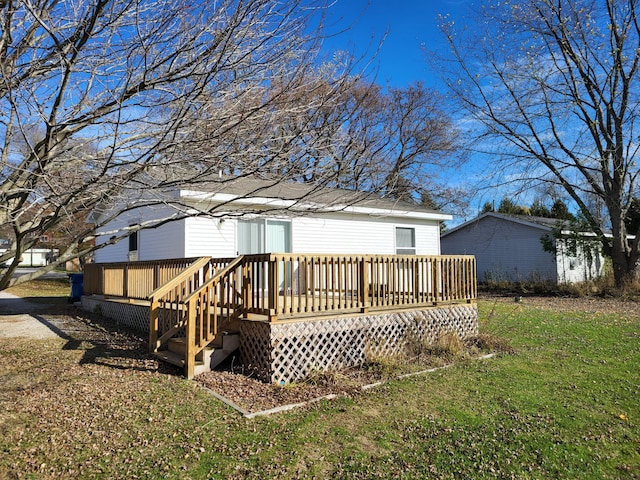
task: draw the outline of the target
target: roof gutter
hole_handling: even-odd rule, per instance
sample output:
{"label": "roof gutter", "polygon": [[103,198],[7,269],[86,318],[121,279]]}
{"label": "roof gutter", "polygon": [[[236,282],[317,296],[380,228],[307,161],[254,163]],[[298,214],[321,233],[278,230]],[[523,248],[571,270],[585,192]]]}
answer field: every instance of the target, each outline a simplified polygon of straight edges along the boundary
{"label": "roof gutter", "polygon": [[337,213],[342,212],[379,217],[399,217],[425,220],[446,221],[453,219],[452,215],[437,212],[415,211],[403,209],[388,209],[345,204],[325,205],[297,200],[288,200],[276,198],[260,197],[248,197],[240,195],[221,193],[210,193],[197,191],[183,190],[179,194],[183,198],[200,202],[223,203],[231,203],[238,206],[247,205],[291,210],[297,212],[330,213]]}

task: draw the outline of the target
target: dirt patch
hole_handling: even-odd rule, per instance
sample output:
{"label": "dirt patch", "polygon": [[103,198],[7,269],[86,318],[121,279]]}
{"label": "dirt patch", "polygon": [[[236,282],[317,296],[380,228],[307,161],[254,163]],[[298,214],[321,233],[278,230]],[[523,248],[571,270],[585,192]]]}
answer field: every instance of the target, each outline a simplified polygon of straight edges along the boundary
{"label": "dirt patch", "polygon": [[248,412],[253,413],[273,409],[284,405],[301,404],[332,395],[350,396],[362,391],[362,386],[384,380],[385,375],[362,368],[354,368],[339,372],[319,373],[313,376],[304,382],[281,385],[265,383],[251,376],[227,370],[217,370],[201,374],[195,378],[196,382],[224,397]]}

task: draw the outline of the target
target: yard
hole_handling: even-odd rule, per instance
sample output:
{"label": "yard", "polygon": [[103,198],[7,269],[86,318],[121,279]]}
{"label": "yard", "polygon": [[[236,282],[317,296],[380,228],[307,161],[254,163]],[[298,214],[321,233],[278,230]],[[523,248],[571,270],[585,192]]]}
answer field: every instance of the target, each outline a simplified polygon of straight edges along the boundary
{"label": "yard", "polygon": [[[640,310],[638,303],[595,299],[560,299],[525,297],[520,304],[509,298],[485,298],[480,301],[481,331],[507,340],[516,352],[482,360],[460,357],[452,367],[389,382],[365,392],[351,388],[347,394],[282,413],[247,419],[196,384],[162,369],[147,356],[143,340],[115,326],[61,305],[41,318],[64,333],[65,339],[33,340],[0,339],[0,452],[0,478],[391,478],[640,478]],[[276,388],[286,401],[289,389],[297,399],[310,385]]]}

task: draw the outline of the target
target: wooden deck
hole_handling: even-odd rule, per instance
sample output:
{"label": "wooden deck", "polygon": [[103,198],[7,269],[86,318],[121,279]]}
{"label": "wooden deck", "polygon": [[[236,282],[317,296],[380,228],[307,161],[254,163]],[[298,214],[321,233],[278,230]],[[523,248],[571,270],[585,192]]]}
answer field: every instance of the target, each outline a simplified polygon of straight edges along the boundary
{"label": "wooden deck", "polygon": [[185,373],[190,378],[193,374],[193,359],[223,331],[233,324],[243,320],[262,320],[269,323],[303,321],[309,318],[426,308],[439,305],[474,302],[477,296],[475,258],[470,256],[301,255],[293,254],[260,254],[221,259],[202,258],[144,262],[134,262],[86,265],[84,294],[149,304],[150,351],[157,352],[172,338],[178,335],[186,336]]}

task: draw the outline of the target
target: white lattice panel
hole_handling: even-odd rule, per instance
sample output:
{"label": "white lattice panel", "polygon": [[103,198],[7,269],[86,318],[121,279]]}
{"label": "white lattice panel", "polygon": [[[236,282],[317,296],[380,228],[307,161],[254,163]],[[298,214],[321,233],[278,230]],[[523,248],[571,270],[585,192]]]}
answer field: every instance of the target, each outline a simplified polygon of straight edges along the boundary
{"label": "white lattice panel", "polygon": [[456,332],[463,338],[477,333],[478,329],[476,304],[460,306],[440,307],[426,310],[326,319],[317,319],[298,322],[282,323],[243,322],[241,347],[242,361],[251,365],[263,380],[278,383],[287,383],[305,378],[312,371],[336,370],[363,364],[367,358],[396,355],[404,350],[407,338],[421,338],[427,341],[435,341],[442,332]]}
{"label": "white lattice panel", "polygon": [[270,325],[264,322],[244,321],[241,325],[240,353],[244,366],[260,378],[266,381],[269,379],[271,366],[270,357],[271,348],[270,337]]}
{"label": "white lattice panel", "polygon": [[142,305],[136,305],[124,303],[107,301],[99,299],[83,296],[81,300],[83,309],[94,312],[133,328],[142,332],[149,332],[149,307]]}

